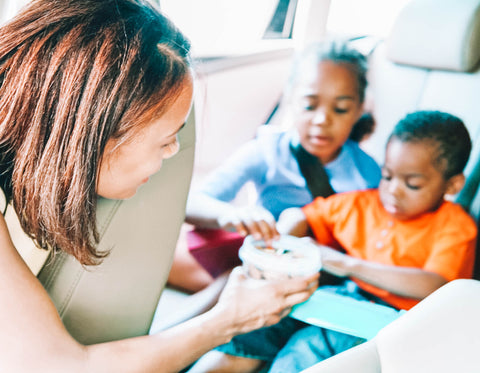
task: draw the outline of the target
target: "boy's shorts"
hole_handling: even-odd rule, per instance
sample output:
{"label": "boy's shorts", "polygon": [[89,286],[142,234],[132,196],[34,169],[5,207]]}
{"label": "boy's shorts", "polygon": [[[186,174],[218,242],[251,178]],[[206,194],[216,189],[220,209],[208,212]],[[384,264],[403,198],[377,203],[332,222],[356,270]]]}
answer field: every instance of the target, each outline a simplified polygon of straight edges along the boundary
{"label": "boy's shorts", "polygon": [[[250,358],[257,359],[269,362],[273,361],[279,352],[296,332],[310,325],[289,317],[286,317],[275,325],[263,328],[241,335],[236,336],[228,343],[217,347],[216,350],[231,355]],[[355,282],[347,279],[337,285],[330,285],[322,286],[321,288],[335,293],[350,296],[355,299],[373,301],[385,305],[386,303],[379,299],[365,292],[357,286]]]}

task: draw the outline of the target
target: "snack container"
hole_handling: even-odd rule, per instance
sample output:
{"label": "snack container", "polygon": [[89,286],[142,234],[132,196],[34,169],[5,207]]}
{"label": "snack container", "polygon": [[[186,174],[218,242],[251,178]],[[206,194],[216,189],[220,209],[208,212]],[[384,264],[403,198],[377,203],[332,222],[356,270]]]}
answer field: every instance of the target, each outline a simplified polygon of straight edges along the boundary
{"label": "snack container", "polygon": [[283,235],[277,240],[272,241],[272,245],[268,247],[263,240],[256,240],[251,236],[247,236],[239,251],[239,256],[242,261],[244,269],[250,277],[260,279],[273,279],[288,278],[307,275],[317,272],[321,269],[321,258],[320,249],[310,242],[294,236]]}

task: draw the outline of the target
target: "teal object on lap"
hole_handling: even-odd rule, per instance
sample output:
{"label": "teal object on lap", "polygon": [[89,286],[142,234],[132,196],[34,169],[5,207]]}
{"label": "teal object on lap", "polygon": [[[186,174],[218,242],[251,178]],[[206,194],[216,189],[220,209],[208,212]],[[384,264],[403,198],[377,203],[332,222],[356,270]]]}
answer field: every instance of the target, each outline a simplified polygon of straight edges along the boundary
{"label": "teal object on lap", "polygon": [[382,328],[402,315],[405,311],[363,300],[357,300],[350,297],[318,289],[307,301],[295,306],[289,316],[298,320],[317,326],[337,331],[367,339],[373,338],[378,332]]}

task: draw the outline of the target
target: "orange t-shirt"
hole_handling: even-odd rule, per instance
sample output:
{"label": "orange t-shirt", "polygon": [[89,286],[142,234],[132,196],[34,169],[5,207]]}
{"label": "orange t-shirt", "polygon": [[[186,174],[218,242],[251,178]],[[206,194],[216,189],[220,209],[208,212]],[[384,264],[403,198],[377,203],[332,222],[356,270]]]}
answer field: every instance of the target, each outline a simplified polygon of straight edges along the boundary
{"label": "orange t-shirt", "polygon": [[[449,281],[460,278],[471,278],[474,264],[477,228],[472,218],[457,204],[446,201],[435,211],[423,214],[417,218],[406,221],[395,220],[385,211],[380,201],[377,188],[371,190],[342,193],[326,198],[319,197],[302,209],[317,241],[328,246],[343,249],[351,256],[374,262],[390,265],[420,268],[440,275]],[[399,296],[359,280],[354,279],[360,287],[397,308],[410,309],[419,301]]]}

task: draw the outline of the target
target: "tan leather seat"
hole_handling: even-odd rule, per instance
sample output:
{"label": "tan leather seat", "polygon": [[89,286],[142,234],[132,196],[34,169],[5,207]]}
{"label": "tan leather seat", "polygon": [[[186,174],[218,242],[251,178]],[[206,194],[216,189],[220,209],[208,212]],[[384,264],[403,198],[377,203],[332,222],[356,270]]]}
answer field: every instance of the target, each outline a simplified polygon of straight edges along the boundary
{"label": "tan leather seat", "polygon": [[464,373],[473,373],[479,371],[480,361],[478,354],[480,347],[480,324],[477,319],[480,312],[480,281],[472,280],[456,280],[449,283],[432,294],[401,317],[380,331],[374,339],[326,360],[302,372],[305,373],[341,373],[345,372],[366,373],[424,373],[428,372],[443,373],[459,372]]}
{"label": "tan leather seat", "polygon": [[[476,0],[411,0],[396,19],[389,37],[378,45],[370,56],[369,83],[369,92],[372,98],[377,126],[373,135],[361,145],[381,164],[383,163],[384,149],[387,138],[394,126],[406,113],[416,110],[441,110],[449,112],[462,118],[474,139],[478,139],[480,132],[480,105],[478,105],[478,95],[480,84],[480,2]],[[479,152],[478,145],[475,150]]]}
{"label": "tan leather seat", "polygon": [[[168,276],[180,228],[185,216],[185,207],[192,173],[194,152],[195,129],[193,110],[187,123],[179,135],[181,148],[178,154],[172,158],[164,161],[161,170],[144,185],[133,198],[123,201],[99,199],[97,212],[98,227],[101,237],[99,245],[100,250],[111,250],[110,254],[99,267],[83,268],[73,257],[61,253],[47,260],[38,277],[52,298],[65,325],[73,337],[82,343],[89,344],[148,334],[155,310]],[[17,247],[34,272],[42,267],[42,254],[18,232],[17,226],[15,233]],[[15,222],[10,215],[9,226],[15,227]]]}

